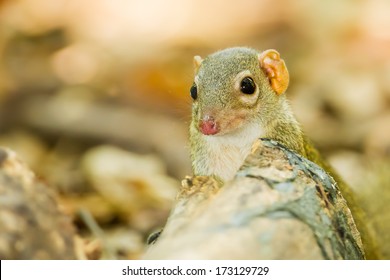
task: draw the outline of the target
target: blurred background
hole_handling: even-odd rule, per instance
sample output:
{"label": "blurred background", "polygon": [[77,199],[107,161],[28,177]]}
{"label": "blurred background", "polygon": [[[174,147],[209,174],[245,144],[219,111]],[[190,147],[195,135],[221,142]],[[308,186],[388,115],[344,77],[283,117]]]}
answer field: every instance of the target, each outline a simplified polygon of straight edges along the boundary
{"label": "blurred background", "polygon": [[233,46],[248,46],[261,50],[276,48],[285,60],[291,75],[290,86],[287,92],[294,110],[306,133],[357,192],[373,226],[380,232],[381,243],[390,250],[390,218],[383,217],[383,212],[389,212],[390,186],[390,2],[386,0],[332,1],[303,0],[299,1],[255,0],[228,1],[186,0],[143,0],[0,0],[0,145],[12,148],[33,169],[37,176],[57,192],[63,210],[72,216],[79,235],[93,245],[97,239],[103,253],[96,258],[137,259],[142,254],[146,237],[155,229],[163,226],[182,178],[191,174],[187,136],[191,104],[189,92],[193,77],[192,60],[194,55],[204,56],[217,50]]}

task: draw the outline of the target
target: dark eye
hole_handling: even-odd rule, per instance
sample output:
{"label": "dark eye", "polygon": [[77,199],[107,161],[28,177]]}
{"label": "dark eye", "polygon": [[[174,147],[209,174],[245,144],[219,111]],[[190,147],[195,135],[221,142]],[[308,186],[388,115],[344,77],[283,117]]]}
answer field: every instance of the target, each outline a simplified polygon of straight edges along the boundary
{"label": "dark eye", "polygon": [[190,90],[190,94],[193,100],[196,100],[197,98],[197,88],[196,84],[193,84]]}
{"label": "dark eye", "polygon": [[240,88],[241,92],[245,94],[253,94],[255,92],[256,86],[252,78],[248,77],[246,77],[241,81]]}

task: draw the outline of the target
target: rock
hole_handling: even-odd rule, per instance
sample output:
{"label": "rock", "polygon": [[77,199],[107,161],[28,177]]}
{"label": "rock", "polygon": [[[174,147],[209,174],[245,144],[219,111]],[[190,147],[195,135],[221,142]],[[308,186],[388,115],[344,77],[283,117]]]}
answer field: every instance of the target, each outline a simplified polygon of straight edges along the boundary
{"label": "rock", "polygon": [[8,149],[0,148],[0,259],[76,259],[74,238],[75,240],[75,232],[70,218],[61,212],[52,190],[36,179],[35,175],[19,160],[14,152]]}

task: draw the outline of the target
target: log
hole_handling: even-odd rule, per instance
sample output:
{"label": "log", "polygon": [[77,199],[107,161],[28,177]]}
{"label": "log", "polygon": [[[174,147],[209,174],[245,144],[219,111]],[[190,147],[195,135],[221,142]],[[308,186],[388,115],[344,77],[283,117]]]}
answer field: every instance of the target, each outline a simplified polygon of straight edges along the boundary
{"label": "log", "polygon": [[29,170],[27,166],[21,162],[13,151],[0,147],[0,259],[74,259],[78,258],[77,248],[75,240],[75,231],[70,218],[60,211],[54,192],[43,183],[36,178],[33,172]]}
{"label": "log", "polygon": [[217,181],[210,177],[189,177],[185,180],[164,229],[155,241],[149,246],[144,255],[143,259],[364,259],[365,257],[359,233],[354,223],[351,213],[334,180],[325,171],[315,164],[272,140],[263,139],[256,142],[251,153],[233,180],[221,187]]}

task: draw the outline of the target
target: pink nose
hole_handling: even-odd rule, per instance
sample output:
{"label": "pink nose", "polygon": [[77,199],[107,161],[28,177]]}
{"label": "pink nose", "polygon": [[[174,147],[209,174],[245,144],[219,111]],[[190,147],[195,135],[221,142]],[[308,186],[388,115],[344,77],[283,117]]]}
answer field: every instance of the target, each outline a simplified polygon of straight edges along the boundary
{"label": "pink nose", "polygon": [[219,132],[219,128],[213,117],[207,116],[200,121],[199,126],[200,131],[205,135],[214,135]]}

